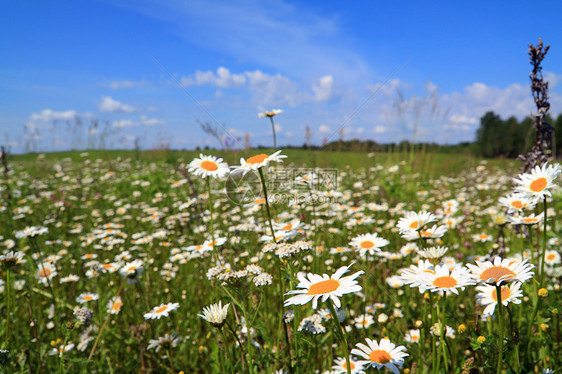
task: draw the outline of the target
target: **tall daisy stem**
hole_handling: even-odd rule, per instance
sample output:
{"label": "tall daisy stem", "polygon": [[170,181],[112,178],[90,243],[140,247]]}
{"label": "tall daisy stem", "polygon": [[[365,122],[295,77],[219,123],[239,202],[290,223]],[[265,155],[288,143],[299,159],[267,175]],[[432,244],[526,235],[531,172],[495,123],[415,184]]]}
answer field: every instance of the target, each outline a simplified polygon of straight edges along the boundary
{"label": "tall daisy stem", "polygon": [[11,269],[9,265],[7,268],[6,282],[7,292],[7,318],[6,323],[7,321],[6,330],[6,337],[7,347],[9,347],[9,334],[10,326],[11,312],[10,308],[11,292],[10,275]]}
{"label": "tall daisy stem", "polygon": [[262,170],[262,168],[258,169],[262,186],[264,193],[267,214],[268,216],[269,224],[273,239],[274,242],[277,243],[275,235],[275,232],[272,224],[272,220],[270,210],[268,198],[266,185],[264,176]]}
{"label": "tall daisy stem", "polygon": [[206,180],[208,195],[209,206],[210,216],[210,224],[212,243],[213,253],[215,258],[215,262],[219,264],[221,264],[221,262],[216,249],[215,246],[214,222],[214,218],[213,205],[211,196],[210,176],[207,176]]}
{"label": "tall daisy stem", "polygon": [[501,284],[496,284],[496,293],[498,309],[499,331],[500,338],[499,343],[499,349],[497,369],[497,374],[501,374],[502,366],[503,347],[504,341],[503,320],[502,309],[502,299]]}
{"label": "tall daisy stem", "polygon": [[439,320],[440,328],[440,347],[442,348],[443,354],[443,358],[445,366],[445,372],[447,373],[449,372],[448,367],[446,347],[445,338],[446,330],[445,317],[444,313],[446,296],[444,296],[443,300],[443,310],[440,310],[438,301],[436,304],[437,308],[437,312]]}
{"label": "tall daisy stem", "polygon": [[276,143],[276,135],[274,121],[272,116],[269,116],[272,128],[273,136],[274,147],[275,149],[277,148]]}
{"label": "tall daisy stem", "polygon": [[544,214],[543,221],[544,219],[543,234],[543,243],[540,264],[540,287],[544,286],[543,285],[544,274],[545,256],[546,251],[547,233],[547,200],[546,195],[543,199],[544,207]]}
{"label": "tall daisy stem", "polygon": [[329,308],[332,315],[332,319],[336,322],[336,336],[338,336],[342,345],[344,346],[345,357],[346,363],[347,374],[351,374],[351,370],[349,354],[349,349],[347,341],[338,317],[334,306],[331,300],[328,298],[327,303]]}

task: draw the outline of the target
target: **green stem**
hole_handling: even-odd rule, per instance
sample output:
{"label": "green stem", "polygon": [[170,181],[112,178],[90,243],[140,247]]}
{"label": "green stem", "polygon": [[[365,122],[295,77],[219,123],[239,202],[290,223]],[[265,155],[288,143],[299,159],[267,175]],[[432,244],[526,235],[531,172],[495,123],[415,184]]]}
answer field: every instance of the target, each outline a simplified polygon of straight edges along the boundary
{"label": "green stem", "polygon": [[212,204],[210,181],[210,176],[207,176],[206,181],[208,193],[208,197],[210,214],[210,225],[212,241],[212,245],[213,251],[215,258],[215,262],[219,264],[221,264],[220,259],[218,255],[218,253],[215,247],[214,221],[213,202]]}
{"label": "green stem", "polygon": [[[448,366],[446,349],[445,338],[446,329],[445,318],[444,312],[440,310],[438,301],[436,304],[437,308],[438,319],[440,320],[440,345],[442,349],[443,353],[443,358],[445,366],[445,369],[446,373],[449,373]],[[444,307],[445,305],[445,300],[443,305]],[[445,295],[445,291],[443,291],[444,293]]]}
{"label": "green stem", "polygon": [[235,364],[236,360],[235,360],[231,351],[227,346],[227,342],[226,337],[222,329],[222,327],[219,328],[219,329],[223,342],[224,349],[228,352],[228,355],[230,359],[231,363],[230,368],[232,369],[229,371],[233,372],[232,368],[236,365]]}
{"label": "green stem", "polygon": [[6,335],[6,339],[7,347],[5,348],[9,349],[10,345],[9,344],[9,336],[11,313],[10,307],[11,293],[10,275],[11,269],[9,265],[7,268],[6,282],[7,292],[7,316]]}
{"label": "green stem", "polygon": [[497,374],[501,374],[502,365],[503,347],[504,341],[503,320],[502,309],[501,284],[496,284],[496,295],[498,308],[499,330],[500,337],[499,344],[499,349],[497,369]]}
{"label": "green stem", "polygon": [[545,256],[546,251],[547,233],[547,200],[546,195],[543,199],[544,207],[544,214],[543,221],[544,219],[543,234],[543,244],[540,265],[540,279],[539,283],[541,288],[543,287],[544,274]]}
{"label": "green stem", "polygon": [[342,330],[342,327],[340,323],[334,306],[330,298],[327,302],[329,308],[332,315],[332,319],[336,322],[336,334],[340,339],[341,344],[344,346],[345,357],[346,363],[347,374],[351,374],[351,370],[349,354],[349,349],[346,337]]}
{"label": "green stem", "polygon": [[266,207],[267,215],[268,215],[269,225],[271,230],[274,243],[277,243],[275,235],[275,232],[272,224],[272,220],[270,210],[268,199],[267,190],[265,180],[263,173],[262,168],[258,169],[260,175],[261,183],[263,188]]}
{"label": "green stem", "polygon": [[274,149],[276,149],[277,148],[276,143],[276,135],[274,121],[272,116],[269,116],[272,128],[273,136],[274,145]]}
{"label": "green stem", "polygon": [[59,373],[62,374],[63,372],[64,365],[63,362],[63,358],[65,349],[68,339],[68,334],[66,334],[65,339],[63,344],[62,349],[60,356],[59,363]]}
{"label": "green stem", "polygon": [[252,372],[250,366],[247,361],[243,347],[243,346],[238,337],[236,333],[232,327],[227,321],[226,324],[226,325],[229,329],[231,333],[237,341],[240,348],[243,364],[245,364],[247,368],[250,373]]}

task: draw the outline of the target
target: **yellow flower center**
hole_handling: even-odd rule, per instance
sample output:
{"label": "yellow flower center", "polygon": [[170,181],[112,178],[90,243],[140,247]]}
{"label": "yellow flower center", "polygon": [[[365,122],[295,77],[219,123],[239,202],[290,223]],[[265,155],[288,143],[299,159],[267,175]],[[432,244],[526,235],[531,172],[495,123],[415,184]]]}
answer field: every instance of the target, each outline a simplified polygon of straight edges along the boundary
{"label": "yellow flower center", "polygon": [[418,341],[419,339],[419,337],[415,335],[413,336],[411,336],[411,340],[414,341]]}
{"label": "yellow flower center", "polygon": [[293,225],[291,224],[287,224],[287,225],[282,228],[282,229],[286,231],[290,231],[292,229]]}
{"label": "yellow flower center", "polygon": [[308,295],[315,295],[328,293],[334,291],[338,289],[340,285],[339,281],[332,279],[327,279],[329,280],[322,281],[314,284],[310,286],[308,293]]}
{"label": "yellow flower center", "polygon": [[[510,291],[509,287],[505,286],[502,286],[501,293],[501,300],[503,301],[510,297]],[[495,288],[492,292],[492,297],[497,303],[497,291]]]}
{"label": "yellow flower center", "polygon": [[536,218],[523,218],[523,221],[526,223],[533,223],[538,221],[538,219]]}
{"label": "yellow flower center", "polygon": [[391,357],[389,353],[387,351],[383,350],[374,350],[370,353],[369,357],[371,361],[380,364],[385,364],[391,361]]}
{"label": "yellow flower center", "polygon": [[545,177],[541,177],[537,179],[530,184],[530,190],[534,192],[539,192],[543,190],[546,186],[547,184],[547,180]]}
{"label": "yellow flower center", "polygon": [[49,268],[45,268],[40,272],[40,276],[43,277],[49,277],[51,274],[51,270]]}
{"label": "yellow flower center", "polygon": [[202,168],[208,171],[214,171],[218,169],[218,165],[214,162],[212,161],[206,160],[201,162],[201,168]]}
{"label": "yellow flower center", "polygon": [[[354,363],[350,361],[350,369],[353,370],[354,370],[355,366],[355,364]],[[347,370],[347,364],[344,362],[342,366],[343,368],[343,369]]]}
{"label": "yellow flower center", "polygon": [[511,204],[514,208],[519,209],[521,209],[523,207],[523,203],[521,201],[517,200],[516,201],[512,201]]}
{"label": "yellow flower center", "polygon": [[412,222],[409,226],[410,228],[416,230],[414,229],[418,229],[419,225],[418,221],[416,221]]}
{"label": "yellow flower center", "polygon": [[93,299],[93,297],[89,295],[85,295],[87,296],[84,296],[83,300],[85,301],[89,301]]}
{"label": "yellow flower center", "polygon": [[501,278],[505,276],[504,280],[505,279],[509,279],[514,277],[515,273],[512,271],[506,268],[499,266],[494,266],[487,269],[481,273],[480,278],[481,280],[485,280],[485,281],[492,278],[497,281]]}
{"label": "yellow flower center", "polygon": [[246,163],[251,164],[257,164],[262,162],[266,160],[269,156],[266,154],[260,154],[251,157],[246,160]]}
{"label": "yellow flower center", "polygon": [[556,255],[552,253],[550,255],[549,253],[546,257],[547,260],[552,261],[556,258]]}
{"label": "yellow flower center", "polygon": [[371,241],[364,241],[360,243],[361,248],[368,249],[374,247],[374,243]]}
{"label": "yellow flower center", "polygon": [[167,306],[165,305],[163,306],[162,306],[155,311],[154,313],[160,314],[161,313],[162,313],[167,310]]}
{"label": "yellow flower center", "polygon": [[456,286],[458,283],[456,279],[450,276],[443,276],[435,279],[433,283],[436,286],[440,288],[448,288]]}
{"label": "yellow flower center", "polygon": [[430,237],[434,234],[432,232],[428,231],[421,231],[420,234],[422,237]]}
{"label": "yellow flower center", "polygon": [[488,235],[486,234],[480,234],[479,237],[480,240],[484,240],[488,238]]}
{"label": "yellow flower center", "polygon": [[116,311],[120,310],[122,304],[120,304],[122,303],[118,301],[114,303],[112,309],[114,311]]}

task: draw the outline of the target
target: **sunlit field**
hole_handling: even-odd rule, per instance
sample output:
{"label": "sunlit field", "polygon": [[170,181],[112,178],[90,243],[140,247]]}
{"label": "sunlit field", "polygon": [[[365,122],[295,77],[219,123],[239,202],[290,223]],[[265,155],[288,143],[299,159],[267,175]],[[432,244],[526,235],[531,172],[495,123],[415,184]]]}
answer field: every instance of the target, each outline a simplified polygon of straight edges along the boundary
{"label": "sunlit field", "polygon": [[560,319],[562,308],[561,222],[560,165],[553,161],[528,174],[521,174],[519,160],[482,160],[469,155],[422,152],[375,153],[261,149],[234,152],[98,151],[8,157],[1,183],[0,268],[0,373],[296,373],[559,373],[562,366]]}

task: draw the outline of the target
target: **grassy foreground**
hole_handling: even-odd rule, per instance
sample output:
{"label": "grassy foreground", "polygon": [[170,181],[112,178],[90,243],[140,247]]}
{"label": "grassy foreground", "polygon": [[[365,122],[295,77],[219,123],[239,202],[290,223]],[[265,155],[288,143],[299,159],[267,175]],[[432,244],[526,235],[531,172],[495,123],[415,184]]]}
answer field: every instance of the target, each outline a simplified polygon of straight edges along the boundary
{"label": "grassy foreground", "polygon": [[[560,368],[560,315],[562,310],[559,213],[562,209],[560,189],[552,188],[552,198],[516,212],[498,200],[512,192],[520,163],[509,160],[482,160],[466,155],[389,153],[377,154],[283,150],[284,161],[248,174],[256,179],[202,178],[188,172],[186,166],[200,154],[221,156],[230,165],[240,165],[240,159],[263,153],[270,156],[275,150],[253,150],[248,152],[186,151],[95,151],[13,156],[7,159],[11,170],[2,180],[0,263],[1,350],[0,371],[28,373],[334,373],[388,371],[427,373],[528,373]],[[531,278],[490,289],[469,279],[466,264],[483,263],[497,255],[513,264],[526,260],[535,266]],[[421,210],[433,214],[429,220],[418,219],[414,237],[407,237],[398,223]],[[306,296],[320,296],[316,309],[310,300],[298,306],[287,302],[290,290],[305,289]],[[332,275],[347,266],[359,289]],[[425,248],[448,247],[447,253],[424,262]],[[537,217],[547,207],[547,220],[529,224],[511,220],[515,217]],[[221,301],[227,312],[205,315],[203,308]],[[269,191],[270,205],[263,198],[262,180]],[[325,275],[334,281],[313,279],[308,273]],[[10,261],[10,251],[21,251],[20,260]],[[314,172],[312,178],[297,183],[294,179]],[[366,344],[369,350],[361,356],[358,343]],[[367,339],[381,343],[374,349]],[[447,277],[447,288],[438,279]],[[417,273],[412,265],[425,269]]]}

